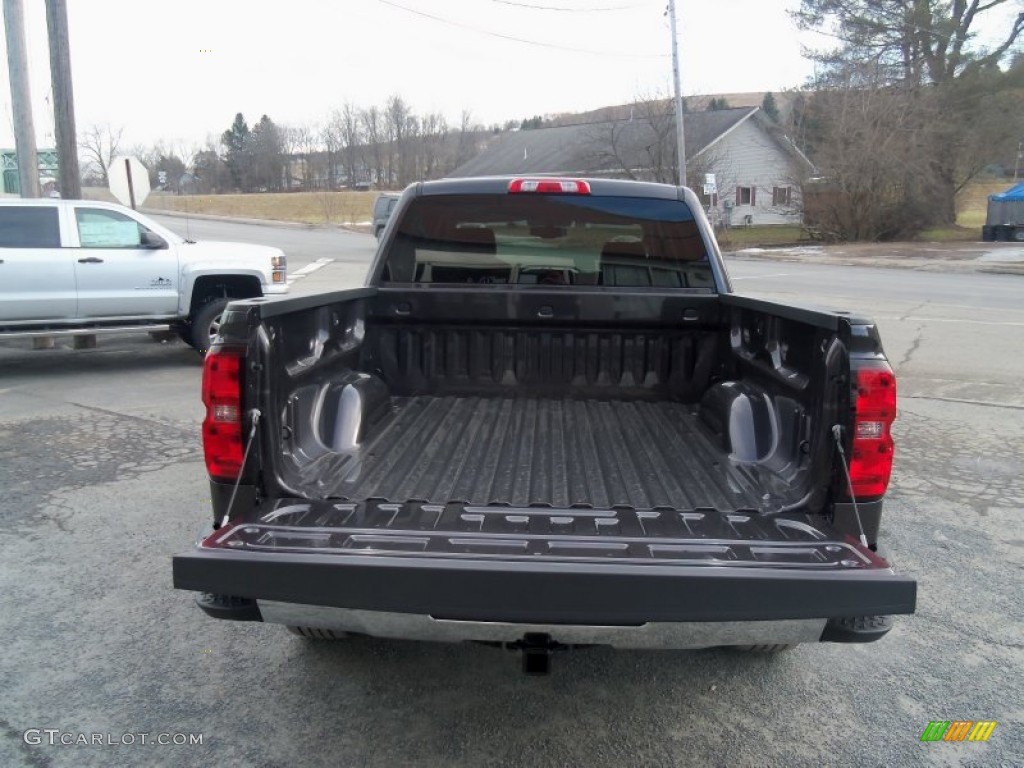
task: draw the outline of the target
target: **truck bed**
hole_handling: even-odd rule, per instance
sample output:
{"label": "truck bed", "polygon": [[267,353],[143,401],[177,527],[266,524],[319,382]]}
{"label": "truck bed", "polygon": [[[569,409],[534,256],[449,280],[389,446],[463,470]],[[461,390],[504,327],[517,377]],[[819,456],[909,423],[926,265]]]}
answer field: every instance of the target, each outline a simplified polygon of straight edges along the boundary
{"label": "truck bed", "polygon": [[307,477],[318,479],[315,497],[354,500],[373,498],[396,502],[415,500],[443,504],[451,501],[489,505],[654,509],[665,508],[684,510],[711,508],[721,511],[761,508],[766,483],[748,468],[732,462],[701,428],[693,407],[682,403],[604,400],[544,399],[520,397],[413,397],[393,397],[390,417],[374,427],[359,450],[349,454],[333,454],[309,467]]}

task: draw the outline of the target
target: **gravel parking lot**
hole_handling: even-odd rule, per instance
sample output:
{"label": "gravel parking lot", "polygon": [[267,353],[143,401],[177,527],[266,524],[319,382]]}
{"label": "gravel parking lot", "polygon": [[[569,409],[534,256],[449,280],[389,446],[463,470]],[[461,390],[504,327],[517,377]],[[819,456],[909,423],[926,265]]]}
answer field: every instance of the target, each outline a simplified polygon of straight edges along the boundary
{"label": "gravel parking lot", "polygon": [[[881,642],[862,646],[814,645],[771,658],[728,651],[628,652],[594,649],[557,656],[549,678],[524,678],[515,655],[491,648],[377,641],[309,642],[276,627],[213,621],[193,607],[191,595],[171,590],[170,556],[190,546],[207,524],[209,503],[198,433],[200,359],[185,346],[131,335],[102,339],[96,350],[34,351],[26,341],[0,341],[0,589],[6,598],[0,626],[6,645],[0,664],[0,766],[214,765],[805,765],[1024,765],[1024,388],[1024,278],[1015,275],[888,270],[791,262],[737,261],[732,268],[738,291],[866,311],[876,317],[900,383],[896,470],[883,521],[883,541],[898,568],[920,580],[918,609]],[[338,258],[296,285],[298,291],[318,290],[353,281],[371,248],[372,238],[346,234]],[[930,720],[998,720],[988,743],[920,743],[919,738]],[[333,251],[318,240],[304,256],[302,232],[291,230],[293,269]],[[60,744],[80,736],[102,735],[101,743]],[[267,227],[253,227],[252,238],[267,237]]]}

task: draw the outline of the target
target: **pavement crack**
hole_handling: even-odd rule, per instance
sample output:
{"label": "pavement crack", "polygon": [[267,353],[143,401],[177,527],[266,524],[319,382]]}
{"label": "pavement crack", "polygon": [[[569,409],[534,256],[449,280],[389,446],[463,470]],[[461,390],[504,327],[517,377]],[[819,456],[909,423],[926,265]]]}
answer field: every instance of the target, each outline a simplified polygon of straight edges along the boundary
{"label": "pavement crack", "polygon": [[906,311],[907,312],[898,318],[899,321],[903,321],[909,318],[913,314],[927,306],[930,302],[926,300],[917,305]]}
{"label": "pavement crack", "polygon": [[987,636],[975,630],[958,625],[949,621],[947,617],[935,617],[922,613],[914,614],[914,620],[929,623],[941,628],[951,629],[960,634],[978,641],[1009,649],[1017,650],[1024,649],[1024,643],[1018,643],[1000,640]]}
{"label": "pavement crack", "polygon": [[907,351],[904,355],[902,360],[897,364],[897,368],[900,369],[909,363],[914,353],[918,350],[923,339],[923,328],[919,326],[916,335]]}
{"label": "pavement crack", "polygon": [[985,407],[1006,409],[1024,411],[1024,405],[1011,404],[1005,403],[998,403],[968,399],[935,396],[919,395],[900,395],[899,400],[928,400],[981,406]]}
{"label": "pavement crack", "polygon": [[[194,431],[174,424],[142,416],[120,412],[102,407],[88,405],[70,400],[62,400],[64,404],[99,414],[120,419],[126,419],[150,426],[155,426],[175,430],[188,437],[193,436]],[[28,391],[21,391],[20,394],[26,396],[44,400],[49,399],[44,396]]]}
{"label": "pavement crack", "polygon": [[181,427],[154,419],[120,412],[96,406],[92,406],[79,403],[72,401],[64,401],[69,405],[88,411],[116,418],[126,419],[150,426],[157,426],[162,428],[173,429],[185,435],[192,436],[192,432]]}

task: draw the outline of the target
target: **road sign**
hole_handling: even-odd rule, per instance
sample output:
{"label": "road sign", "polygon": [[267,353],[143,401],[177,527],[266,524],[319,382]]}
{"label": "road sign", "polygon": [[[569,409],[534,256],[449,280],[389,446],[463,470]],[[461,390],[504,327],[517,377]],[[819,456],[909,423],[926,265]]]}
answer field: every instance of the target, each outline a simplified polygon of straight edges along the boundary
{"label": "road sign", "polygon": [[160,185],[165,185],[167,182],[167,172],[163,170],[158,172],[158,181]]}
{"label": "road sign", "polygon": [[713,173],[705,173],[705,185],[709,185],[714,186],[716,183],[716,175]]}
{"label": "road sign", "polygon": [[134,208],[143,202],[150,192],[149,174],[144,165],[136,157],[129,157],[119,156],[113,160],[108,170],[108,179],[109,189],[116,199],[124,205]]}

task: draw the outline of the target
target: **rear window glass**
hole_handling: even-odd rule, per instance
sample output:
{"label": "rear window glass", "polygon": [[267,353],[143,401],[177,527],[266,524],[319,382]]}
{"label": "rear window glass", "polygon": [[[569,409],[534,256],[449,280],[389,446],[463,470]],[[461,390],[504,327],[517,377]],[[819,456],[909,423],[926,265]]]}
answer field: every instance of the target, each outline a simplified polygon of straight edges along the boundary
{"label": "rear window glass", "polygon": [[0,206],[0,248],[57,248],[61,247],[59,229],[58,210],[54,207]]}
{"label": "rear window glass", "polygon": [[391,283],[599,286],[714,289],[709,259],[691,210],[682,201],[628,197],[545,195],[476,194],[419,197],[408,206],[390,247],[383,280]]}

